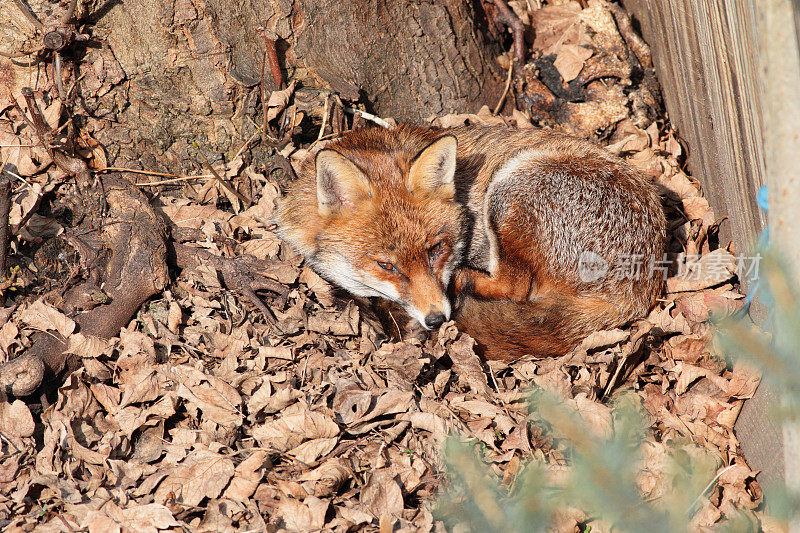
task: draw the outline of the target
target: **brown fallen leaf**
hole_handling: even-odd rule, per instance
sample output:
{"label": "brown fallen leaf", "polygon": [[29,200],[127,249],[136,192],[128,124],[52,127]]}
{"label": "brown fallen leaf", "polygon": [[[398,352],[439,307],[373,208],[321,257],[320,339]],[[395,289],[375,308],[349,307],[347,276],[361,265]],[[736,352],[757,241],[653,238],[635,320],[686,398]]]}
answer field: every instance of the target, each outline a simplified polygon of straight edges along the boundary
{"label": "brown fallen leaf", "polygon": [[307,481],[314,482],[313,487],[313,493],[315,497],[322,498],[328,497],[337,492],[352,476],[352,472],[340,458],[335,457],[325,461],[318,467],[305,473],[300,477],[301,481]]}
{"label": "brown fallen leaf", "polygon": [[281,414],[280,418],[267,422],[263,425],[253,428],[253,436],[261,446],[281,452],[286,452],[297,447],[304,441],[317,438],[330,438],[338,436],[340,432],[339,426],[329,417],[319,412],[310,410],[302,404],[296,404]]}
{"label": "brown fallen leaf", "polygon": [[276,511],[276,515],[282,522],[284,527],[290,531],[314,531],[323,529],[325,522],[325,517],[330,503],[313,496],[307,496],[302,502],[294,498],[286,497],[281,500]]}
{"label": "brown fallen leaf", "polygon": [[263,450],[255,450],[240,463],[236,466],[233,477],[223,493],[223,497],[236,501],[245,501],[253,495],[260,482],[264,475],[264,470],[267,465],[268,453]]}
{"label": "brown fallen leaf", "polygon": [[156,503],[140,505],[134,505],[122,508],[113,502],[108,502],[99,511],[89,511],[81,526],[93,532],[122,531],[134,531],[146,533],[155,533],[160,530],[166,530],[180,526],[166,506]]}
{"label": "brown fallen leaf", "polygon": [[35,424],[31,413],[26,404],[22,401],[18,399],[11,403],[5,402],[0,402],[0,433],[13,438],[29,437],[34,434]]}
{"label": "brown fallen leaf", "polygon": [[199,449],[191,452],[181,463],[174,467],[167,477],[158,485],[154,497],[156,503],[165,503],[174,497],[180,502],[189,506],[197,506],[206,498],[218,498],[236,472],[232,460],[223,455],[206,450]]}
{"label": "brown fallen leaf", "polygon": [[401,516],[404,506],[404,502],[401,488],[389,470],[384,468],[372,471],[369,475],[365,485],[361,492],[359,500],[374,517],[379,519],[383,517],[397,518]]}
{"label": "brown fallen leaf", "polygon": [[737,258],[721,247],[699,258],[687,258],[685,262],[679,265],[680,269],[679,273],[675,276],[667,279],[667,292],[672,293],[696,291],[714,286],[731,279],[736,274]]}
{"label": "brown fallen leaf", "polygon": [[39,299],[21,312],[20,316],[20,320],[32,328],[42,331],[56,331],[65,338],[72,334],[75,329],[75,325],[74,321],[63,314],[52,306]]}
{"label": "brown fallen leaf", "polygon": [[[475,394],[485,397],[491,395],[487,379],[480,360],[474,351],[475,341],[462,333],[457,339],[447,346],[447,351],[453,363],[453,369],[460,381],[469,387]],[[440,331],[453,326],[445,324]]]}
{"label": "brown fallen leaf", "polygon": [[560,47],[555,60],[554,65],[565,82],[575,79],[583,68],[585,62],[593,55],[593,51],[587,47],[576,45],[565,45]]}
{"label": "brown fallen leaf", "polygon": [[293,79],[286,89],[280,90],[272,91],[267,102],[267,121],[272,121],[286,108],[295,90],[297,80]]}

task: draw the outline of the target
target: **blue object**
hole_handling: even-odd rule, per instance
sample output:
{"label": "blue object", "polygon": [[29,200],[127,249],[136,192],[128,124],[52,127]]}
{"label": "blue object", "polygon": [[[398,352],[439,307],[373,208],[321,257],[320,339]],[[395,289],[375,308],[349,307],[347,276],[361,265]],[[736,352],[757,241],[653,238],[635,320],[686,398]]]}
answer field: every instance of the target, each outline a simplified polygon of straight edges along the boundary
{"label": "blue object", "polygon": [[[769,212],[768,193],[767,185],[762,185],[758,190],[756,196],[756,201],[759,207],[766,212]],[[747,296],[742,309],[742,314],[749,312],[750,304],[757,293],[760,285],[760,280],[756,278],[756,281],[750,292]],[[758,253],[763,250],[766,251],[769,246],[769,227],[767,226],[763,231],[759,239],[757,247]]]}
{"label": "blue object", "polygon": [[769,211],[768,198],[768,190],[766,185],[762,185],[758,190],[756,197],[757,204],[765,211]]}

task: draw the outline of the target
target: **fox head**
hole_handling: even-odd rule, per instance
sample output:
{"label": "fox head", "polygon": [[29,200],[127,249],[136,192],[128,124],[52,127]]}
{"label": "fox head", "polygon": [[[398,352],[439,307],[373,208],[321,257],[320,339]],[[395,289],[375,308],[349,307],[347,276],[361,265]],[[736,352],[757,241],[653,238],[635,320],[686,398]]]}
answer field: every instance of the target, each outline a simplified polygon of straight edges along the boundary
{"label": "fox head", "polygon": [[[404,143],[390,132],[376,132],[359,139],[357,132],[317,154],[314,166],[314,180],[307,179],[297,185],[298,189],[291,191],[276,213],[280,235],[304,255],[309,265],[324,278],[358,296],[385,298],[402,306],[407,313],[428,329],[437,327],[450,318],[451,305],[447,295],[447,287],[462,256],[465,240],[466,216],[461,206],[454,201],[457,140],[453,135],[441,136],[417,149],[422,142]],[[313,210],[313,217],[302,217],[291,209]],[[291,201],[293,197],[306,196],[306,202]]]}

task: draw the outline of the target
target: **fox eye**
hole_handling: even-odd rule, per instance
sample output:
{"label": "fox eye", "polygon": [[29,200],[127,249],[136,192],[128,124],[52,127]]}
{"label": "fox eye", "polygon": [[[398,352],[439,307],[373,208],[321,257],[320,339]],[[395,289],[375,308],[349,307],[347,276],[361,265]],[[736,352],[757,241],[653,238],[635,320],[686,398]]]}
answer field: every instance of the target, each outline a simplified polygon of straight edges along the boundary
{"label": "fox eye", "polygon": [[428,253],[429,258],[432,259],[436,258],[441,252],[442,250],[442,246],[441,241],[435,244],[429,248]]}
{"label": "fox eye", "polygon": [[377,261],[376,261],[379,266],[383,269],[387,271],[391,272],[395,271],[395,268],[393,264],[389,262]]}

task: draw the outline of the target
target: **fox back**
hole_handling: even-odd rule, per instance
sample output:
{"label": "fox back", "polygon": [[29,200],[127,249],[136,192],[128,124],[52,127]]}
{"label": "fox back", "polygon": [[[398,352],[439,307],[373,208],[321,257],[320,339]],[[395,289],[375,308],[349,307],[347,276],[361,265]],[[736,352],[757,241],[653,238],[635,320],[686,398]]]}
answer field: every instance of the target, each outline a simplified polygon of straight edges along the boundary
{"label": "fox back", "polygon": [[[310,266],[324,278],[358,296],[378,296],[396,303],[427,329],[436,327],[454,314],[459,326],[477,339],[487,357],[510,359],[523,355],[555,355],[567,351],[592,330],[616,326],[646,313],[661,291],[663,280],[653,269],[630,273],[632,259],[662,259],[666,238],[665,221],[659,198],[646,178],[623,161],[588,142],[548,131],[469,126],[442,131],[403,125],[393,129],[367,128],[347,133],[306,162],[276,209],[277,234],[304,256]],[[453,302],[448,296],[448,288],[460,296]]]}

